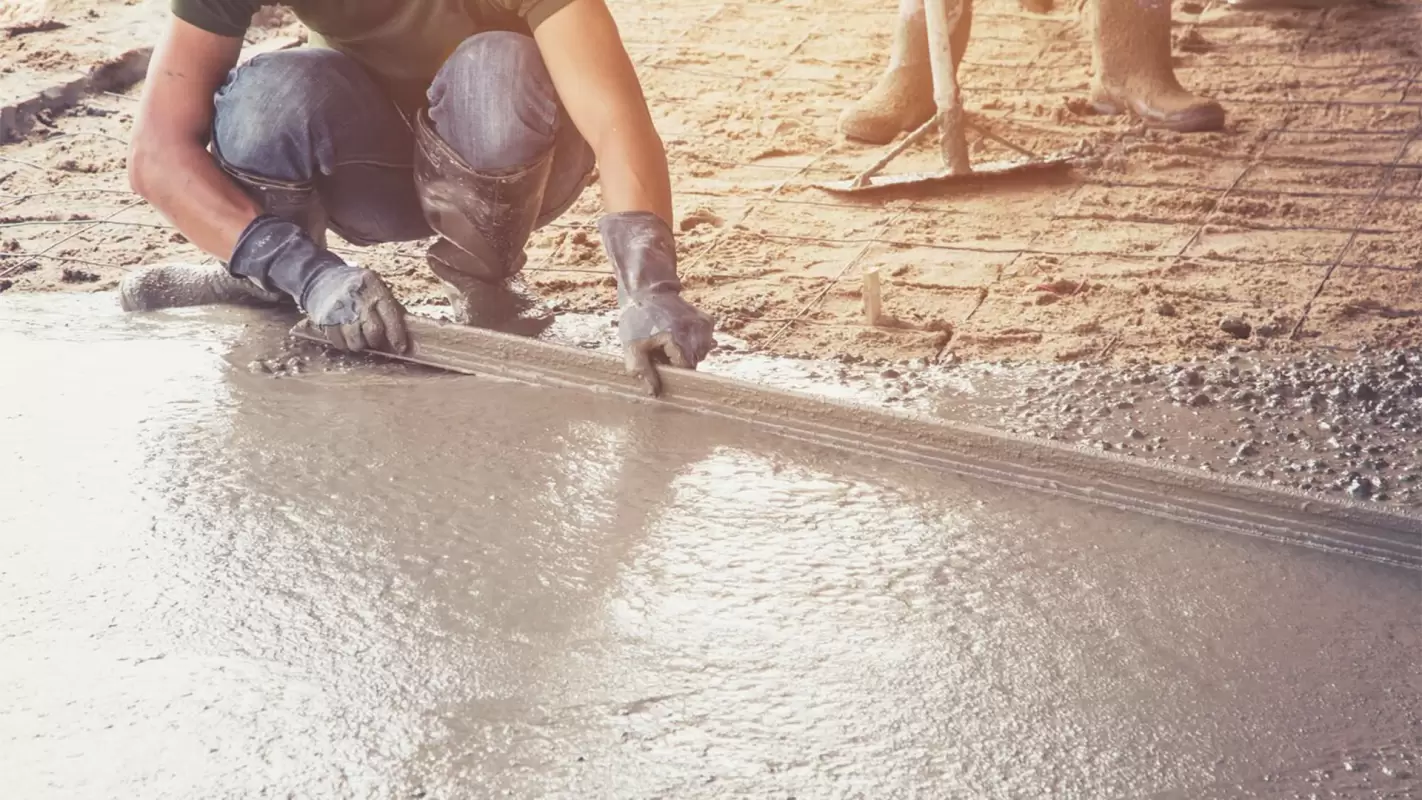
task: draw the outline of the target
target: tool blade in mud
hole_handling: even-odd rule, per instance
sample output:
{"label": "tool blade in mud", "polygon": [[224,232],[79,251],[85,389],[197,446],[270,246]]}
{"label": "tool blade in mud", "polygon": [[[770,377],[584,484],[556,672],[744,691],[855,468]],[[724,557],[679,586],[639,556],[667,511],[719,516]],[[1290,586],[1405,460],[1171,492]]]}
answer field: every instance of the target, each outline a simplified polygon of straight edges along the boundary
{"label": "tool blade in mud", "polygon": [[1064,174],[1071,168],[1071,157],[1061,156],[1042,160],[993,162],[974,166],[972,172],[964,174],[953,174],[946,169],[928,172],[919,172],[872,176],[862,182],[853,179],[815,184],[816,188],[833,193],[846,194],[932,186],[978,187],[1008,183],[1018,178],[1038,179],[1055,174]]}

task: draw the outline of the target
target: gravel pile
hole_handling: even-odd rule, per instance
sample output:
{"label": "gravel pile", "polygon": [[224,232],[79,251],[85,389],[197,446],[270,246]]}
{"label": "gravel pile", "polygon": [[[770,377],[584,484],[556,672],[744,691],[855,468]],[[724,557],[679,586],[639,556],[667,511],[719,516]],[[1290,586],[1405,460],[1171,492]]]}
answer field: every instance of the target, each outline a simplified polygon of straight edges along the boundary
{"label": "gravel pile", "polygon": [[957,382],[971,390],[945,388],[935,411],[941,415],[1046,438],[1159,459],[1299,489],[1412,506],[1422,505],[1422,353],[1394,351],[1363,352],[1345,359],[1319,353],[1284,362],[1268,362],[1253,356],[1231,355],[1178,365],[1133,364],[1122,367],[958,367],[969,375]]}

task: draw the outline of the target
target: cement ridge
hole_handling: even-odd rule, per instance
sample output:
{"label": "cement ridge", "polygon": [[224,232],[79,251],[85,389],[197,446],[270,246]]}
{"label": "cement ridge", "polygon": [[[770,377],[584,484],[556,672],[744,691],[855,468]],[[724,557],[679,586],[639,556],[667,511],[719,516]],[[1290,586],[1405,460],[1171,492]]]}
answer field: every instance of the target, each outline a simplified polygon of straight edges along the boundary
{"label": "cement ridge", "polygon": [[[87,95],[103,92],[121,92],[129,89],[144,79],[155,49],[153,44],[143,44],[126,50],[106,60],[94,64],[77,76],[61,75],[59,82],[42,88],[23,97],[0,101],[0,144],[20,141],[34,126],[36,118],[43,112],[57,113],[74,107]],[[300,39],[290,36],[272,38],[258,44],[244,47],[237,63],[242,64],[257,56],[294,47],[300,44]]]}
{"label": "cement ridge", "polygon": [[[398,359],[451,371],[582,389],[740,420],[804,442],[973,477],[1151,515],[1422,570],[1422,518],[1379,507],[1229,477],[1205,474],[1178,467],[906,412],[851,404],[698,372],[664,369],[664,397],[653,402],[638,382],[626,375],[618,357],[505,334],[411,317],[408,321],[415,345],[411,354]],[[292,333],[302,339],[321,341],[304,321]]]}
{"label": "cement ridge", "polygon": [[45,112],[59,112],[75,106],[84,95],[100,92],[126,90],[143,79],[155,48],[151,45],[143,45],[128,50],[107,61],[97,64],[76,77],[65,77],[61,82],[42,88],[30,95],[0,103],[0,145],[21,140],[26,133],[31,130],[38,115]]}

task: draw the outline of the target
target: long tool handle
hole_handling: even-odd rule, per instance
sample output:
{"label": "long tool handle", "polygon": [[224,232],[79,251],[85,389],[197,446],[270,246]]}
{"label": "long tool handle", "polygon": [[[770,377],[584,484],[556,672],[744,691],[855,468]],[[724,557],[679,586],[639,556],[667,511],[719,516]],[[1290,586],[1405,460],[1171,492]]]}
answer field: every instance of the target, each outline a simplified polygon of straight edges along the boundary
{"label": "long tool handle", "polygon": [[956,76],[955,59],[952,50],[952,33],[961,18],[964,4],[972,0],[924,0],[930,61],[934,88],[934,100],[937,107],[943,160],[950,174],[958,175],[971,173],[966,136],[966,126]]}

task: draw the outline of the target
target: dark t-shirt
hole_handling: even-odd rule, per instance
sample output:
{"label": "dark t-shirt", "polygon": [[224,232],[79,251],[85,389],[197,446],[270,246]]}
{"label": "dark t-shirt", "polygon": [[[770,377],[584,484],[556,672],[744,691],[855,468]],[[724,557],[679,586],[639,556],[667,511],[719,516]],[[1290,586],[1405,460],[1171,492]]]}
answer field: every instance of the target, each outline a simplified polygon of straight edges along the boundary
{"label": "dark t-shirt", "polygon": [[[409,97],[415,90],[422,93],[446,59],[463,40],[476,33],[493,30],[509,30],[528,33],[573,0],[292,0],[286,3],[311,33],[311,44],[341,51],[357,60],[398,97]],[[253,14],[266,3],[261,0],[172,0],[172,12],[179,18],[202,29],[222,36],[239,37],[245,34]]]}

